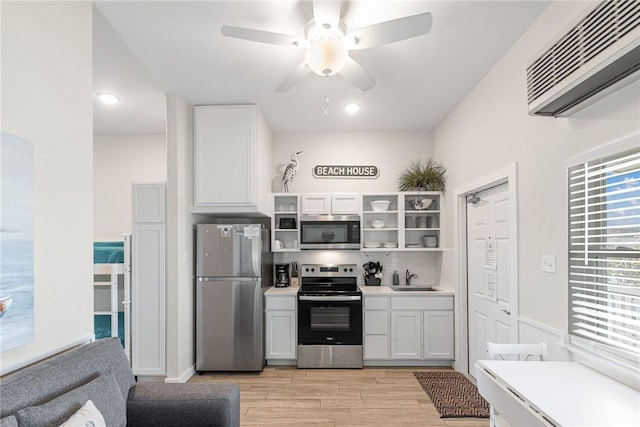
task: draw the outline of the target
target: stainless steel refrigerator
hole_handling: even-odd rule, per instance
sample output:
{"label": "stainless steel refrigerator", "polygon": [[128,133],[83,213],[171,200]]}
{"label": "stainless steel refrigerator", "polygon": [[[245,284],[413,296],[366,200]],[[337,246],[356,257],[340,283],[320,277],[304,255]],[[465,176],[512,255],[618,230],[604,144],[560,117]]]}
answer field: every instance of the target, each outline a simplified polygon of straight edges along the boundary
{"label": "stainless steel refrigerator", "polygon": [[272,283],[272,261],[269,232],[263,224],[201,224],[196,227],[196,371],[261,371],[264,365],[264,292]]}

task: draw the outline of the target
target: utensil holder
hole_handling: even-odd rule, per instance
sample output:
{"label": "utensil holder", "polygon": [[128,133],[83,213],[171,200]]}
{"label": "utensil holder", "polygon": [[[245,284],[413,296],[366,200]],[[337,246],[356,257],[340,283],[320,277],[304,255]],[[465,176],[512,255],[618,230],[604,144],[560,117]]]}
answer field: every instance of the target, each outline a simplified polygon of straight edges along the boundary
{"label": "utensil holder", "polygon": [[381,279],[379,278],[371,278],[365,277],[365,285],[368,286],[380,286],[381,282]]}

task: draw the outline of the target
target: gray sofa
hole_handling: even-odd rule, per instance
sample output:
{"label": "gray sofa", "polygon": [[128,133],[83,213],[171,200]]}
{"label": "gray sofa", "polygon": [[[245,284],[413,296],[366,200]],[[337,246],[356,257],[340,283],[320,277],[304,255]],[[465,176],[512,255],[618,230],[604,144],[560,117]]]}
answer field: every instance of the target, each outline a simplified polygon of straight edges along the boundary
{"label": "gray sofa", "polygon": [[211,426],[238,427],[240,415],[240,392],[237,384],[213,383],[179,384],[151,383],[136,383],[127,359],[118,339],[110,338],[88,344],[21,369],[0,379],[0,427],[19,426],[54,426],[62,424],[90,399],[102,414],[108,426]]}

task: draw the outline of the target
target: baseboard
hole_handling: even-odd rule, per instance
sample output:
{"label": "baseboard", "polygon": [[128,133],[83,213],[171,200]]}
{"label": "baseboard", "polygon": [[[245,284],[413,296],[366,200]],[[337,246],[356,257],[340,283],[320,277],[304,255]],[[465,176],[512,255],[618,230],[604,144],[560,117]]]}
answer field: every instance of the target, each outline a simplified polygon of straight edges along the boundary
{"label": "baseboard", "polygon": [[448,367],[453,367],[453,360],[363,360],[363,366],[370,367],[380,366],[383,367]]}
{"label": "baseboard", "polygon": [[165,378],[165,383],[186,383],[195,373],[195,365],[193,365],[187,369],[183,374],[176,378],[171,378],[169,377]]}

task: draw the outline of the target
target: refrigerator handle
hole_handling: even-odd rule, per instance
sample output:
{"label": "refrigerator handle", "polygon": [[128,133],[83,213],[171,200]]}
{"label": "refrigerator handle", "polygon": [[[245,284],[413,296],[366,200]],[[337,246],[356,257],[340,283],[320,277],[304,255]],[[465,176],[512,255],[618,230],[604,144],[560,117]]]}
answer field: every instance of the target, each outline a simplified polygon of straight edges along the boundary
{"label": "refrigerator handle", "polygon": [[211,282],[215,281],[236,282],[252,282],[259,281],[260,277],[241,276],[233,277],[216,277],[207,276],[203,277],[196,277],[196,282]]}
{"label": "refrigerator handle", "polygon": [[253,270],[257,276],[261,275],[261,269],[262,247],[262,234],[260,234],[260,238],[254,239],[253,240],[252,260]]}

